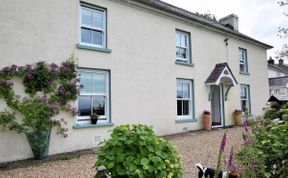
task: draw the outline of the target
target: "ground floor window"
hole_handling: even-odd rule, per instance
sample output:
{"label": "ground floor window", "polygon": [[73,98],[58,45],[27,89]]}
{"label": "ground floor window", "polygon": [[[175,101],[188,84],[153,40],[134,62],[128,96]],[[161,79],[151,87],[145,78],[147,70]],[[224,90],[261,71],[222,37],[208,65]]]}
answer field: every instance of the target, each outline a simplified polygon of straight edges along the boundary
{"label": "ground floor window", "polygon": [[99,116],[98,122],[109,122],[110,114],[109,112],[110,100],[109,72],[104,70],[81,69],[78,70],[79,79],[80,77],[80,82],[83,86],[84,87],[80,90],[80,94],[77,101],[78,102],[78,106],[79,114],[77,118],[77,123],[89,123],[90,121],[90,115],[93,113],[97,113]]}
{"label": "ground floor window", "polygon": [[249,114],[251,114],[250,99],[250,89],[249,85],[240,85],[241,89],[240,88],[241,96],[241,107],[242,111],[243,111],[247,110]]}
{"label": "ground floor window", "polygon": [[193,98],[192,93],[193,93],[192,88],[193,83],[192,80],[177,79],[177,119],[184,119],[188,118],[192,119],[193,112],[193,108],[192,106],[193,102]]}

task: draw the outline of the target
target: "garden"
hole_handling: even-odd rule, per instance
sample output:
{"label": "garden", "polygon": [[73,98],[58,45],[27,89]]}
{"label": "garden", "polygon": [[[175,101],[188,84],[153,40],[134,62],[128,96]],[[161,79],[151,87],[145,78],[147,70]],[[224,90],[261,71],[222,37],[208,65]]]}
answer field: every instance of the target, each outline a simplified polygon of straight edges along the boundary
{"label": "garden", "polygon": [[[31,166],[19,165],[15,169],[9,170],[9,166],[0,171],[0,177],[41,177],[43,173],[48,177],[57,175],[65,177],[69,176],[90,177],[157,177],[162,178],[193,177],[200,173],[207,174],[206,166],[210,166],[214,175],[226,174],[230,177],[253,178],[263,177],[268,178],[288,178],[288,105],[272,105],[262,117],[250,119],[247,112],[243,121],[239,121],[242,111],[236,109],[234,114],[238,119],[237,124],[242,123],[242,127],[209,131],[203,131],[191,132],[165,138],[160,138],[155,135],[152,127],[140,124],[122,125],[115,127],[111,133],[111,138],[102,142],[96,153],[80,156],[65,160],[44,161]],[[55,126],[58,134],[67,137],[67,122],[64,118],[52,119],[58,116],[60,111],[68,112],[74,115],[78,114],[76,108],[70,104],[76,99],[81,87],[77,76],[75,59],[71,58],[60,65],[39,62],[33,65],[19,66],[14,65],[3,68],[0,72],[0,98],[4,99],[9,109],[0,112],[0,129],[14,131],[20,134],[25,134],[35,158],[42,159],[48,156],[51,129]],[[27,95],[23,97],[16,94],[13,89],[13,82],[15,78],[22,80]],[[210,111],[204,111],[205,120],[209,119]],[[196,167],[196,163],[202,163]],[[208,125],[207,129],[212,128]]]}

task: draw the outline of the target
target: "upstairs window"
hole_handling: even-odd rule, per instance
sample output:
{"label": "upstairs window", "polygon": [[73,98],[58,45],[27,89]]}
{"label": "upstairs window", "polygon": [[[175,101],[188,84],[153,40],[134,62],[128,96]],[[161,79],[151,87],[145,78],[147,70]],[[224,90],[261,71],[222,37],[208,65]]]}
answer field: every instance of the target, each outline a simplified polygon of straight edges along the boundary
{"label": "upstairs window", "polygon": [[246,73],[248,73],[248,69],[247,54],[247,50],[242,48],[239,48],[239,55],[240,69],[240,73],[248,74]]}
{"label": "upstairs window", "polygon": [[81,31],[80,38],[81,44],[97,47],[104,48],[106,48],[106,10],[104,9],[99,8],[84,4],[81,4],[80,17],[81,15]]}
{"label": "upstairs window", "polygon": [[176,30],[176,61],[186,63],[191,63],[190,54],[190,35],[189,33],[178,30]]}

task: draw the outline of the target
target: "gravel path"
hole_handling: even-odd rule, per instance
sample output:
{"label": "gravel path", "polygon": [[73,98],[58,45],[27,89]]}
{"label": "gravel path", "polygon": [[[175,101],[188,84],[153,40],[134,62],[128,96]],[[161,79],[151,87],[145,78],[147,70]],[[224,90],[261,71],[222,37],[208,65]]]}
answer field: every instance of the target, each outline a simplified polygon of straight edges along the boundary
{"label": "gravel path", "polygon": [[[168,137],[177,147],[178,152],[183,156],[184,165],[185,173],[185,178],[192,178],[196,177],[197,171],[195,167],[195,163],[200,163],[206,166],[215,167],[217,159],[219,145],[225,130],[223,129],[217,129],[219,130],[207,131],[199,131],[176,135]],[[11,170],[0,171],[0,178],[69,178],[79,177],[88,178],[95,176],[95,172],[92,168],[96,160],[95,154],[87,154],[74,159],[66,160],[61,160],[46,162],[39,165],[36,165],[23,168],[19,168]],[[228,143],[226,150],[230,149],[233,145],[238,149],[242,143],[242,128],[240,127],[228,129],[227,135]],[[226,156],[228,159],[229,155],[229,151],[227,151]]]}

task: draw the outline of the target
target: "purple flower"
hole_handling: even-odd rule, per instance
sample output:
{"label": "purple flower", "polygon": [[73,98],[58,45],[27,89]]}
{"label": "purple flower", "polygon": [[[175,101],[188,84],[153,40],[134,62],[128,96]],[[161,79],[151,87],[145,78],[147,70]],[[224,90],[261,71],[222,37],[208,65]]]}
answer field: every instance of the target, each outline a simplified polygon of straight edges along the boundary
{"label": "purple flower", "polygon": [[226,131],[227,132],[226,130],[225,132],[222,139],[220,147],[220,151],[224,152],[224,151],[227,141]]}
{"label": "purple flower", "polygon": [[67,121],[64,121],[64,124],[67,125],[68,124]]}
{"label": "purple flower", "polygon": [[244,145],[245,146],[253,145],[251,144],[253,143],[251,139],[250,140],[249,138],[245,140]]}
{"label": "purple flower", "polygon": [[10,87],[14,85],[12,81],[10,80],[3,80],[1,82],[0,81],[1,85],[3,85],[7,87]]}
{"label": "purple flower", "polygon": [[53,110],[57,109],[59,105],[58,102],[54,102],[52,103],[48,106],[49,108],[49,109]]}
{"label": "purple flower", "polygon": [[63,122],[65,121],[64,118],[61,118],[60,121]]}
{"label": "purple flower", "polygon": [[233,146],[231,149],[231,150],[229,158],[229,162],[228,167],[229,165],[229,169],[232,173],[235,169],[235,165],[234,156],[234,150],[233,152],[234,148]]}
{"label": "purple flower", "polygon": [[246,120],[244,120],[243,124],[243,128],[246,129],[244,130],[248,132],[248,128]]}
{"label": "purple flower", "polygon": [[66,91],[65,90],[63,87],[59,87],[57,92],[59,93],[57,94],[62,94]]}
{"label": "purple flower", "polygon": [[12,65],[11,66],[12,71],[16,71],[18,67],[18,66],[14,64]]}
{"label": "purple flower", "polygon": [[41,96],[39,99],[40,102],[46,102],[47,100],[47,96],[43,95],[45,96]]}

